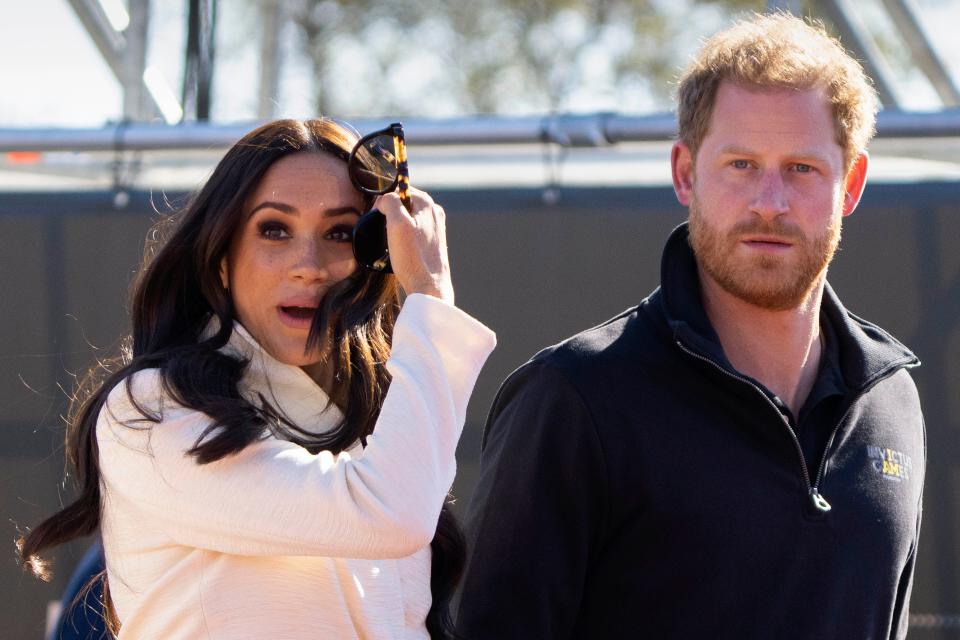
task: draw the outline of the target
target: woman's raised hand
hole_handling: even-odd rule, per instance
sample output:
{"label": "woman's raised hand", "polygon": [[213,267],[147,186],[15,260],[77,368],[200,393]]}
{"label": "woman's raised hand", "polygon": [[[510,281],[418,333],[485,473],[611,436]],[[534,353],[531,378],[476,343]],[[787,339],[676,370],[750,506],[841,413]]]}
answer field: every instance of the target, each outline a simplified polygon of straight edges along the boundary
{"label": "woman's raised hand", "polygon": [[387,233],[390,262],[401,286],[407,294],[420,293],[437,297],[453,305],[454,294],[450,271],[446,239],[445,213],[442,207],[436,204],[426,192],[411,187],[409,191],[413,213],[408,212],[395,192],[377,197],[374,206],[384,214],[387,220]]}

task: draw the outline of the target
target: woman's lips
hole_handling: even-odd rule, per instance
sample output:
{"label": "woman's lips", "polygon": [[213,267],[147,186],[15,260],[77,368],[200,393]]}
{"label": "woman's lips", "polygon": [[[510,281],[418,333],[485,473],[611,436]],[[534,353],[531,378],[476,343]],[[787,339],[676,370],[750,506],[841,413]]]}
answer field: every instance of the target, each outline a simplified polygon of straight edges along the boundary
{"label": "woman's lips", "polygon": [[282,305],[278,307],[278,313],[281,323],[291,328],[309,330],[316,312],[316,307],[299,306],[295,305],[285,306]]}

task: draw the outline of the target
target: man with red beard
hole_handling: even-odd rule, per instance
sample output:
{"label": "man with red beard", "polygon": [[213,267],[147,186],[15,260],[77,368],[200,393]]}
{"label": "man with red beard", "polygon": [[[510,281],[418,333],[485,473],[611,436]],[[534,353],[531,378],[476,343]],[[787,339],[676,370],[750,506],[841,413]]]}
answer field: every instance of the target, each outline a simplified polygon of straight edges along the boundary
{"label": "man with red beard", "polygon": [[866,182],[868,159],[865,148],[874,131],[876,96],[861,68],[822,28],[782,13],[742,22],[710,39],[684,74],[679,89],[679,136],[671,155],[675,192],[691,215],[667,240],[661,267],[661,286],[635,308],[538,354],[505,382],[494,403],[484,436],[480,478],[468,517],[470,553],[457,625],[465,638],[738,638],[905,638],[919,526],[926,449],[918,394],[908,372],[919,360],[888,333],[848,312],[826,281],[827,268],[838,245],[842,219],[855,210]]}

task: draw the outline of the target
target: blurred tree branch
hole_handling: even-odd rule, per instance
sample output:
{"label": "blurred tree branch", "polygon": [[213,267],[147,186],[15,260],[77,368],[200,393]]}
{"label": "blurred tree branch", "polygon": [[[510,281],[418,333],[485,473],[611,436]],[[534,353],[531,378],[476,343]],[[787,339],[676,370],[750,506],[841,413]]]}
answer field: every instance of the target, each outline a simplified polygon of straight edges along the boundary
{"label": "blurred tree branch", "polygon": [[[642,86],[656,102],[668,100],[674,75],[683,61],[677,58],[676,38],[687,28],[685,15],[665,11],[663,0],[491,0],[484,2],[465,0],[398,0],[392,3],[369,0],[288,0],[288,13],[299,31],[304,56],[309,60],[316,83],[314,104],[318,113],[350,111],[350,116],[366,109],[379,113],[424,112],[424,102],[440,97],[459,112],[489,113],[520,110],[556,111],[566,109],[572,96],[602,74],[610,86],[617,88],[627,83]],[[337,91],[355,81],[337,60],[346,48],[361,55],[369,96],[342,96]],[[763,10],[765,3],[754,0],[686,0],[691,5],[711,5],[727,14],[747,10]],[[411,96],[395,89],[398,83],[411,82],[410,71],[428,88],[426,95]]]}

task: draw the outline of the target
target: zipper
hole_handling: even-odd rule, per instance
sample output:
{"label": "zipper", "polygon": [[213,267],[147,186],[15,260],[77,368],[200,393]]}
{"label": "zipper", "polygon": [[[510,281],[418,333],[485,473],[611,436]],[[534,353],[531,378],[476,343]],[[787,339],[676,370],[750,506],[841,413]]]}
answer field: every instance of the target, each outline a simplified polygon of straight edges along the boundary
{"label": "zipper", "polygon": [[[725,375],[748,385],[757,391],[774,410],[784,424],[797,452],[803,477],[806,484],[809,498],[816,512],[824,515],[833,508],[819,491],[819,486],[822,481],[829,452],[836,435],[852,409],[853,403],[848,406],[840,420],[836,423],[828,439],[813,482],[812,482],[798,437],[787,420],[766,393],[750,380],[725,368],[713,360],[690,349],[679,338],[676,343],[680,349],[689,355],[710,365]],[[894,362],[873,377],[857,392],[858,396],[865,394],[874,386],[902,367],[916,366],[917,362],[915,357],[911,359],[902,359]]]}
{"label": "zipper", "polygon": [[732,372],[723,367],[711,359],[693,351],[685,346],[681,341],[677,339],[676,343],[681,350],[693,357],[709,364],[725,375],[748,385],[757,391],[773,409],[781,419],[795,447],[810,501],[817,513],[825,514],[831,510],[831,505],[819,492],[818,486],[824,471],[826,455],[838,430],[849,412],[849,408],[840,422],[838,422],[830,436],[817,475],[816,482],[811,482],[810,476],[799,439],[787,420],[766,393],[761,390],[757,385],[745,377]]}

